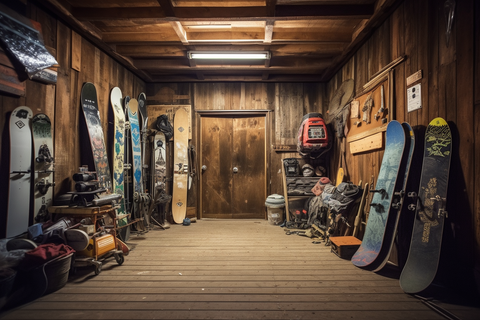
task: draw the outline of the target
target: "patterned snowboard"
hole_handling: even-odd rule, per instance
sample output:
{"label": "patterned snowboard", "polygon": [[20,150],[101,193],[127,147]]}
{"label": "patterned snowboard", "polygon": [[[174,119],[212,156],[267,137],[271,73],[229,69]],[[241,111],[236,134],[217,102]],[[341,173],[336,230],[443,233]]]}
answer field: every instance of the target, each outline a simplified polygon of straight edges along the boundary
{"label": "patterned snowboard", "polygon": [[391,229],[389,223],[392,219],[389,215],[397,215],[399,211],[392,206],[395,193],[400,191],[398,187],[397,176],[401,179],[400,188],[403,184],[403,173],[399,172],[405,145],[405,133],[401,124],[397,121],[392,121],[387,125],[386,138],[386,146],[375,190],[371,190],[374,194],[371,203],[371,208],[361,246],[353,256],[351,260],[354,265],[364,268],[372,270],[376,268],[383,263],[384,256],[379,256],[382,246],[389,246],[388,240],[393,239],[394,234],[387,234],[395,231]]}
{"label": "patterned snowboard", "polygon": [[[415,138],[413,130],[409,124],[405,122],[406,123],[402,123],[405,133],[405,146],[401,164],[400,167],[396,190],[398,190],[394,196],[391,212],[388,217],[383,243],[378,256],[374,263],[368,266],[375,269],[372,271],[379,272],[387,263],[394,245],[401,213],[403,208],[404,197],[406,190],[407,183],[415,145]],[[403,178],[401,175],[403,172]]]}
{"label": "patterned snowboard", "polygon": [[174,170],[172,200],[172,214],[175,223],[181,224],[186,216],[187,200],[188,176],[188,114],[183,107],[176,111],[174,119],[174,160],[173,164]]}
{"label": "patterned snowboard", "polygon": [[110,169],[105,145],[103,129],[101,124],[100,115],[97,103],[97,95],[95,85],[88,82],[83,85],[81,93],[81,103],[89,135],[95,169],[99,182],[99,186],[106,189],[108,194],[112,194],[112,182]]}
{"label": "patterned snowboard", "polygon": [[52,205],[54,180],[53,174],[54,172],[54,163],[53,142],[51,130],[51,122],[48,116],[42,113],[35,115],[32,119],[32,131],[33,135],[34,151],[33,155],[34,159],[34,211],[33,216],[35,222],[43,222],[47,220],[47,208]]}
{"label": "patterned snowboard", "polygon": [[154,140],[154,162],[152,165],[155,169],[154,182],[153,189],[154,191],[163,184],[165,183],[166,177],[166,139],[164,133],[160,132],[160,131],[156,133]]}
{"label": "patterned snowboard", "polygon": [[[143,215],[140,211],[139,204],[135,199],[135,197],[138,201],[139,196],[144,192],[143,188],[142,177],[142,166],[140,136],[140,131],[138,119],[138,101],[132,98],[129,102],[127,110],[129,123],[130,123],[131,141],[132,160],[133,180],[133,190],[134,194],[133,205],[133,217],[136,219],[143,219]],[[139,231],[143,231],[145,229],[142,220],[134,224],[138,232]]]}
{"label": "patterned snowboard", "polygon": [[[141,116],[141,120],[138,116],[140,130],[141,134],[142,154],[142,169],[146,169],[147,167],[145,154],[146,150],[147,132],[148,117],[147,110],[146,97],[145,93],[140,93],[138,97],[138,107],[139,113]],[[142,176],[144,180],[143,182],[143,188],[146,192],[146,179],[147,175],[142,172]]]}
{"label": "patterned snowboard", "polygon": [[[125,204],[124,172],[125,142],[125,115],[122,106],[123,99],[121,89],[115,86],[111,91],[110,98],[114,117],[114,130],[113,159],[112,163],[113,169],[113,183],[112,187],[115,193],[122,195],[119,205],[120,207],[117,211],[117,215],[123,215],[126,213]],[[118,234],[123,241],[128,241],[130,232],[127,218],[124,218],[118,221],[118,227],[126,226],[118,230]]]}
{"label": "patterned snowboard", "polygon": [[400,286],[407,293],[416,293],[424,290],[431,284],[437,272],[440,255],[444,225],[447,193],[452,143],[451,131],[445,120],[441,118],[435,118],[429,123],[425,135],[425,144],[422,171],[416,206],[410,208],[416,210],[410,248],[407,260],[400,277]]}
{"label": "patterned snowboard", "polygon": [[[154,137],[153,144],[153,149],[152,162],[151,166],[154,170],[151,178],[152,182],[151,191],[152,189],[152,199],[156,200],[165,189],[166,175],[166,139],[164,133],[157,131]],[[164,210],[161,210],[162,207],[159,203],[156,208],[160,218],[159,222],[163,224],[165,220],[164,214]]]}
{"label": "patterned snowboard", "polygon": [[31,109],[25,106],[15,108],[11,115],[9,124],[10,144],[10,157],[9,184],[8,205],[5,228],[1,233],[5,232],[7,238],[16,236],[27,231],[29,224],[31,191],[30,193],[31,183],[32,142],[31,125],[32,113]]}

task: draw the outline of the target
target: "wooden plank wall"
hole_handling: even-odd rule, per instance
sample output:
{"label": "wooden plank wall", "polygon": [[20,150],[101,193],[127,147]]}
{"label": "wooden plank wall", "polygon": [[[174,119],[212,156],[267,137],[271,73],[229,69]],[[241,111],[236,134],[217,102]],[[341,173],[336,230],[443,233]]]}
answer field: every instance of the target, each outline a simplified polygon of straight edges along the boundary
{"label": "wooden plank wall", "polygon": [[[406,121],[410,123],[420,138],[429,122],[436,117],[444,117],[451,127],[454,138],[454,149],[451,165],[448,198],[449,219],[446,225],[444,237],[452,246],[446,245],[444,259],[452,259],[459,262],[447,266],[468,274],[473,270],[480,275],[480,183],[477,178],[480,161],[480,119],[479,115],[480,45],[480,4],[472,0],[457,0],[454,24],[448,47],[445,36],[446,24],[442,1],[426,1],[406,0],[396,10],[374,33],[371,37],[348,62],[328,83],[326,87],[327,101],[331,98],[338,86],[346,79],[355,78],[356,93],[360,93],[364,84],[370,80],[371,76],[397,57],[406,55],[407,59],[394,69],[394,94],[395,108],[392,118],[401,122]],[[348,179],[355,182],[361,179],[368,182],[373,174],[376,179],[384,150],[353,155],[349,153],[347,148]],[[423,77],[420,82],[422,87],[422,109],[408,113],[406,105],[406,77],[419,70],[423,70]],[[337,152],[331,167],[336,168],[340,165]],[[423,140],[417,138],[417,144],[423,145]],[[418,172],[419,167],[414,168]]]}
{"label": "wooden plank wall", "polygon": [[[47,85],[42,83],[26,80],[26,95],[22,97],[11,96],[0,93],[0,122],[2,138],[2,146],[8,137],[8,121],[10,113],[17,107],[23,105],[29,106],[34,113],[46,113],[51,119],[53,126],[55,162],[55,177],[56,185],[54,189],[55,196],[73,190],[72,176],[78,169],[81,164],[80,140],[89,138],[80,136],[80,126],[84,126],[80,103],[80,91],[84,82],[92,82],[97,86],[98,104],[107,145],[110,145],[107,132],[109,128],[108,115],[110,90],[115,86],[120,87],[124,95],[137,97],[139,93],[146,90],[146,84],[117,62],[82,37],[79,49],[73,53],[81,58],[80,62],[81,66],[79,71],[71,69],[72,49],[71,44],[72,30],[64,24],[28,1],[22,14],[41,23],[45,45],[54,49],[59,66],[57,85]],[[9,150],[2,150],[1,157],[1,167],[8,170]],[[6,197],[6,193],[2,192],[2,197]],[[3,173],[1,181],[5,181]]]}

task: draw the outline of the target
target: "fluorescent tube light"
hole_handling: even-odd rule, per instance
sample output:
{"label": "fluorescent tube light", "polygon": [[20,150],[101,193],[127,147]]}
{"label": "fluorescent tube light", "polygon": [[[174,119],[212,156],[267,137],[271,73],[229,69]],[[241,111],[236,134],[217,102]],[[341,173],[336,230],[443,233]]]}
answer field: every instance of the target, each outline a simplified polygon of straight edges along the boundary
{"label": "fluorescent tube light", "polygon": [[265,60],[266,59],[270,59],[270,52],[268,51],[232,52],[216,52],[210,51],[212,52],[206,51],[188,51],[187,53],[189,59],[245,59],[250,60],[261,59]]}

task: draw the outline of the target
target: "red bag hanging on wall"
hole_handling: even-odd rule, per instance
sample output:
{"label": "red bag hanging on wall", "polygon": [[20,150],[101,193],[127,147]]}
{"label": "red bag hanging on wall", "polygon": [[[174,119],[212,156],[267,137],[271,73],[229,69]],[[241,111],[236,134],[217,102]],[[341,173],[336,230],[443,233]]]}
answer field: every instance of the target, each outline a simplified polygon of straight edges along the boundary
{"label": "red bag hanging on wall", "polygon": [[302,121],[298,131],[297,140],[297,150],[302,157],[310,156],[316,158],[323,154],[324,151],[328,151],[330,146],[329,143],[329,136],[326,124],[321,113],[307,113],[302,119]]}

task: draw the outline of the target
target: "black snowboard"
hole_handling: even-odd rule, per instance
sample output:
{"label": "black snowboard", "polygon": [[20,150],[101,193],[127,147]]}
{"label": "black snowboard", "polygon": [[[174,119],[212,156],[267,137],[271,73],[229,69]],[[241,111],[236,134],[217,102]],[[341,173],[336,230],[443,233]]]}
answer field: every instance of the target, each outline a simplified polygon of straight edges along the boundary
{"label": "black snowboard", "polygon": [[106,189],[108,194],[112,194],[112,184],[111,175],[104,138],[103,130],[101,124],[100,116],[97,103],[97,95],[95,86],[91,83],[85,83],[82,88],[81,95],[81,103],[89,136],[95,170],[97,174],[97,178],[99,181],[99,187]]}
{"label": "black snowboard", "polygon": [[415,211],[415,216],[410,248],[407,260],[400,277],[400,286],[407,293],[417,293],[426,289],[433,281],[437,272],[440,256],[445,216],[447,216],[446,207],[447,192],[452,144],[452,138],[450,128],[443,118],[435,118],[430,122],[425,134],[425,144],[422,171],[418,195],[410,192],[409,197],[416,197],[416,205],[410,205],[410,209]]}

